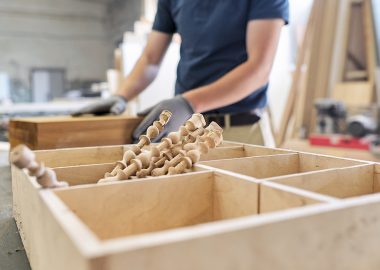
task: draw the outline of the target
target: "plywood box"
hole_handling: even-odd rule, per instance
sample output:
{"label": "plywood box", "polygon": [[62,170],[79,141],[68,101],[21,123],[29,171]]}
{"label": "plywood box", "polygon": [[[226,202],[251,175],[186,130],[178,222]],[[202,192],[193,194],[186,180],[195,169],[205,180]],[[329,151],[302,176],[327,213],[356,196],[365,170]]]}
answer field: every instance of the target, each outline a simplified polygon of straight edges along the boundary
{"label": "plywood box", "polygon": [[75,147],[97,146],[106,145],[117,145],[131,143],[131,134],[140,122],[141,118],[122,115],[120,116],[74,117],[67,116],[55,117],[44,117],[22,118],[17,118],[10,121],[9,130],[9,139],[12,148],[19,144],[25,144],[32,149],[36,150]]}
{"label": "plywood box", "polygon": [[25,171],[12,166],[14,214],[32,269],[107,269],[153,269],[157,270],[180,269],[335,269],[380,269],[380,259],[378,255],[380,227],[380,166],[376,163],[234,143],[225,143],[220,147],[211,150],[194,168],[192,172],[181,175],[123,181],[99,185],[95,182],[111,169],[129,145],[36,151],[37,158],[54,169],[59,179],[69,182],[70,187],[53,189],[41,189],[33,178],[29,177]]}

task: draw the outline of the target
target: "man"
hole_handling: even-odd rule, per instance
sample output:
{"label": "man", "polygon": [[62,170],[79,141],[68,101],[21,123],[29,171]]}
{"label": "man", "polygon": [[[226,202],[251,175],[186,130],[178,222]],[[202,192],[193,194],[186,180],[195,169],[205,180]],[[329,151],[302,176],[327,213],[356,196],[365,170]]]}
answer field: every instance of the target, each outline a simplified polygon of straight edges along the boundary
{"label": "man", "polygon": [[[150,36],[143,52],[132,71],[125,79],[121,88],[116,95],[106,100],[95,103],[73,114],[78,115],[89,113],[96,114],[103,114],[107,113],[120,114],[125,110],[126,102],[132,99],[144,90],[155,78],[158,72],[160,64],[171,41],[173,33],[179,32],[181,39],[180,60],[178,66],[174,98],[162,101],[155,106],[141,113],[145,118],[132,135],[135,140],[157,119],[161,111],[165,109],[170,110],[173,114],[171,121],[166,127],[164,132],[158,139],[182,125],[194,112],[202,113],[223,125],[250,127],[259,119],[259,111],[265,107],[268,84],[268,79],[276,52],[282,26],[288,22],[288,0],[159,0],[157,12]],[[228,116],[228,123],[224,123],[225,116]]]}

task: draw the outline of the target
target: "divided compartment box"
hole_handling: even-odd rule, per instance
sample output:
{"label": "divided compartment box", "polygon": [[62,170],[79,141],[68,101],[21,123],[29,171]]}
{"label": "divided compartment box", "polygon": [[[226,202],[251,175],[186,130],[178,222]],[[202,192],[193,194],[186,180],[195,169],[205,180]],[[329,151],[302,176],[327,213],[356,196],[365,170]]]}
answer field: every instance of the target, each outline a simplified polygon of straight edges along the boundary
{"label": "divided compartment box", "polygon": [[[194,168],[193,172],[179,175],[129,180],[103,184],[95,184],[97,178],[113,167],[128,145],[109,147],[91,147],[82,149],[88,156],[79,154],[82,148],[36,151],[38,159],[52,165],[58,176],[67,179],[71,185],[67,188],[41,189],[33,178],[28,176],[25,171],[12,166],[14,214],[29,259],[33,269],[193,269],[332,269],[378,269],[379,263],[377,252],[380,245],[376,237],[380,232],[380,222],[379,165],[374,163],[242,144],[227,143],[207,154]],[[339,185],[346,185],[338,193]]]}
{"label": "divided compartment box", "polygon": [[132,137],[132,133],[140,122],[142,118],[123,115],[118,116],[76,117],[65,116],[47,117],[17,118],[12,119],[9,124],[9,140],[12,148],[20,144],[24,144],[34,150],[92,146],[115,145],[126,144],[131,143]]}

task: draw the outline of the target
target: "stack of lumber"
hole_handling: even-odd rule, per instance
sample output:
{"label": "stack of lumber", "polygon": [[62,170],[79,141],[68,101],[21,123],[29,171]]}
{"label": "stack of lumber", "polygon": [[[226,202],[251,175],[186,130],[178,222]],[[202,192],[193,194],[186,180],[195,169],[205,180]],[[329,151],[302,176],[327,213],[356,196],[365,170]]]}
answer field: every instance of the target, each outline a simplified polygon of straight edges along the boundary
{"label": "stack of lumber", "polygon": [[314,107],[315,100],[321,98],[332,98],[342,101],[349,107],[363,107],[371,105],[375,98],[375,77],[376,55],[372,7],[371,0],[314,0],[303,42],[298,54],[297,64],[282,121],[277,137],[277,144],[281,145],[286,139],[307,138],[310,133],[314,131],[316,122],[316,111]]}

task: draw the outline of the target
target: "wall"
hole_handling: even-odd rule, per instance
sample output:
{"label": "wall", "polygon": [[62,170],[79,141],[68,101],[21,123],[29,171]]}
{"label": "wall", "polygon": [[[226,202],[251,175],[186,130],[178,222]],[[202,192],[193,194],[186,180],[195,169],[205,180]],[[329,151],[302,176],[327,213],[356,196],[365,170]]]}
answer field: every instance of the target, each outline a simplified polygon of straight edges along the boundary
{"label": "wall", "polygon": [[[123,9],[116,12],[114,7],[118,9],[118,5],[106,0],[89,1],[71,0],[0,0],[0,71],[8,73],[12,79],[16,79],[18,88],[22,88],[26,91],[30,87],[29,83],[30,69],[35,67],[52,68],[66,68],[68,81],[85,80],[105,80],[106,69],[112,66],[114,44],[111,33],[121,32],[133,28],[133,22],[139,14],[131,16],[136,12],[140,12],[141,9],[127,9],[124,5],[141,1],[138,0],[125,0]],[[120,23],[118,27],[109,28]]]}
{"label": "wall", "polygon": [[129,31],[133,31],[134,22],[140,19],[143,12],[143,0],[113,0],[109,6],[108,11],[109,9],[109,29],[110,37],[112,41],[115,46],[119,45],[122,41],[124,32]]}
{"label": "wall", "polygon": [[112,48],[107,37],[107,26],[106,22],[107,6],[101,3],[85,2],[69,0],[0,0],[0,70],[7,72],[13,78],[19,78],[25,87],[29,88],[29,70],[34,67],[67,68],[67,79],[72,80],[99,80],[105,78],[105,70],[110,64],[110,58]]}

